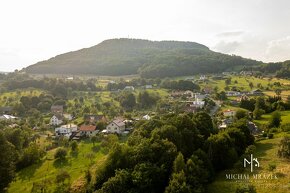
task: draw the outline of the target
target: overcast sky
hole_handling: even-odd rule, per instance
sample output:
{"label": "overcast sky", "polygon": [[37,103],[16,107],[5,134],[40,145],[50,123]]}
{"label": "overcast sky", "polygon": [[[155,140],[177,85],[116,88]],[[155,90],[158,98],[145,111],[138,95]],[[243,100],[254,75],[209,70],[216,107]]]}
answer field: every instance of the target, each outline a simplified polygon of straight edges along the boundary
{"label": "overcast sky", "polygon": [[12,71],[49,58],[59,54],[95,45],[106,39],[117,38],[139,38],[153,40],[171,40],[192,41],[204,44],[213,50],[230,54],[234,54],[267,62],[272,61],[282,61],[290,59],[290,0],[284,0],[14,0],[13,0],[0,0],[0,71]]}

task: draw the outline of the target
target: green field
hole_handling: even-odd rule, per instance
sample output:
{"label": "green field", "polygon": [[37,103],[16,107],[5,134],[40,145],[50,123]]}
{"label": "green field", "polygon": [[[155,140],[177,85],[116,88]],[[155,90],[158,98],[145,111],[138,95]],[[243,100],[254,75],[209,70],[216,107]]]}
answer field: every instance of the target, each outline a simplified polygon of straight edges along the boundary
{"label": "green field", "polygon": [[[280,114],[281,112],[281,117],[282,121],[281,125],[290,123],[290,111],[281,111]],[[263,114],[260,120],[255,120],[254,122],[258,124],[267,124],[269,121],[271,117],[271,114],[265,114],[264,116]]]}
{"label": "green field", "polygon": [[[234,193],[238,186],[242,186],[246,184],[250,184],[254,185],[258,193],[285,193],[290,191],[290,162],[284,159],[282,159],[277,156],[278,146],[279,143],[283,134],[281,134],[276,136],[276,138],[272,139],[263,140],[256,143],[256,153],[254,153],[254,157],[258,158],[260,164],[260,168],[253,172],[263,174],[263,173],[270,174],[276,174],[279,179],[274,179],[256,180],[250,179],[249,181],[241,180],[227,180],[224,174],[235,173],[240,173],[233,169],[224,171],[218,174],[216,179],[213,183],[208,186],[208,192],[213,193]],[[271,173],[268,169],[268,164],[275,164],[277,168]],[[246,172],[242,173],[246,175]],[[290,136],[290,134],[286,135]],[[250,175],[252,174],[248,172]]]}
{"label": "green field", "polygon": [[[97,151],[94,151],[93,143],[88,142],[84,141],[79,144],[78,151],[77,155],[69,153],[68,154],[66,161],[61,162],[54,160],[54,154],[56,149],[49,151],[46,156],[39,164],[35,164],[31,166],[24,169],[17,173],[17,177],[15,181],[10,184],[8,191],[10,193],[19,193],[17,192],[25,193],[30,193],[34,182],[38,182],[47,181],[48,185],[48,192],[52,192],[56,188],[55,181],[56,176],[59,171],[63,170],[67,171],[70,175],[70,182],[74,184],[78,182],[79,178],[84,176],[84,172],[88,169],[91,168],[93,163],[101,162],[105,158],[105,154],[101,150]],[[88,157],[88,153],[93,153],[93,157],[89,159]],[[100,144],[95,144],[97,148]]]}

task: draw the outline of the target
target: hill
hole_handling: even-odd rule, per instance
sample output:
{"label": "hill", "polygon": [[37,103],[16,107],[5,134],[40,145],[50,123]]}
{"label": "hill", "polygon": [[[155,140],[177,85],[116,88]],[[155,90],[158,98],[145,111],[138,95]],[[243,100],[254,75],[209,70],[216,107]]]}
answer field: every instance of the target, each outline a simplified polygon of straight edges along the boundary
{"label": "hill", "polygon": [[46,74],[82,74],[105,75],[129,75],[138,73],[144,77],[159,77],[174,76],[191,75],[201,73],[207,73],[218,72],[240,68],[247,66],[252,66],[260,62],[236,56],[232,56],[211,51],[208,47],[194,42],[164,41],[154,41],[135,39],[113,39],[106,40],[95,46],[59,55],[48,60],[39,62],[24,69],[27,73]]}

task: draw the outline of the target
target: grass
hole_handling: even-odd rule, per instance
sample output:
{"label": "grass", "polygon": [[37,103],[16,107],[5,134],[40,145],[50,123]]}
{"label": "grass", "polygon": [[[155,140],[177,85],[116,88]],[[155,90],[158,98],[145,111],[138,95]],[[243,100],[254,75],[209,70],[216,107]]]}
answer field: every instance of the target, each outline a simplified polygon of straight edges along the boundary
{"label": "grass", "polygon": [[[248,181],[236,181],[234,180],[230,181],[225,179],[225,174],[232,173],[240,173],[233,169],[224,171],[218,174],[216,179],[213,183],[208,186],[208,192],[213,193],[231,193],[235,192],[236,188],[241,185],[250,184],[254,185],[258,193],[282,193],[289,192],[290,186],[289,182],[290,176],[289,177],[290,172],[289,161],[282,159],[277,156],[278,145],[281,139],[281,136],[286,134],[285,133],[278,135],[273,139],[269,139],[260,141],[256,143],[256,153],[254,153],[254,157],[258,158],[260,164],[260,168],[253,172],[263,174],[263,173],[270,174],[276,174],[279,179],[275,179],[255,180],[251,179]],[[275,164],[277,167],[273,172],[269,171],[268,168],[269,164]],[[289,132],[287,135],[290,136]],[[243,173],[246,174],[246,172]]]}
{"label": "grass", "polygon": [[[103,154],[101,150],[99,151],[94,151],[92,143],[85,141],[79,142],[78,154],[74,154],[68,153],[66,161],[54,160],[54,154],[56,149],[49,151],[44,159],[39,163],[26,168],[17,173],[16,180],[10,184],[8,191],[10,193],[20,192],[22,193],[31,192],[32,187],[34,182],[41,182],[47,180],[51,182],[51,185],[48,186],[49,191],[53,191],[56,187],[55,182],[55,178],[57,174],[60,170],[64,170],[68,172],[71,177],[70,182],[76,183],[80,176],[83,176],[85,171],[92,166],[92,164],[97,162],[105,158],[105,154]],[[94,157],[90,160],[87,156],[88,153],[93,153]]]}
{"label": "grass", "polygon": [[[282,111],[280,112],[282,121],[281,125],[285,124],[290,123],[290,111]],[[260,124],[267,124],[269,121],[271,117],[271,114],[266,114],[262,115],[262,116],[260,120],[256,120],[253,122]]]}

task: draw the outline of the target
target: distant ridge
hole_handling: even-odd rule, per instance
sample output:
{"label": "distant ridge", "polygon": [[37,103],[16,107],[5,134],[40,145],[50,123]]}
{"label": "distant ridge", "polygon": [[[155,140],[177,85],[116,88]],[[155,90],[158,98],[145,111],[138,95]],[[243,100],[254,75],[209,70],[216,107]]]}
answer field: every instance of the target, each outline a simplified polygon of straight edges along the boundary
{"label": "distant ridge", "polygon": [[47,74],[81,74],[104,75],[110,75],[114,76],[123,75],[139,74],[144,77],[161,77],[172,76],[191,75],[201,73],[209,73],[218,72],[235,69],[258,64],[258,61],[247,59],[237,56],[232,56],[211,51],[207,46],[193,42],[171,41],[153,41],[137,39],[128,39],[123,38],[119,39],[114,39],[106,40],[95,46],[59,55],[48,60],[39,62],[24,69],[26,73]]}

